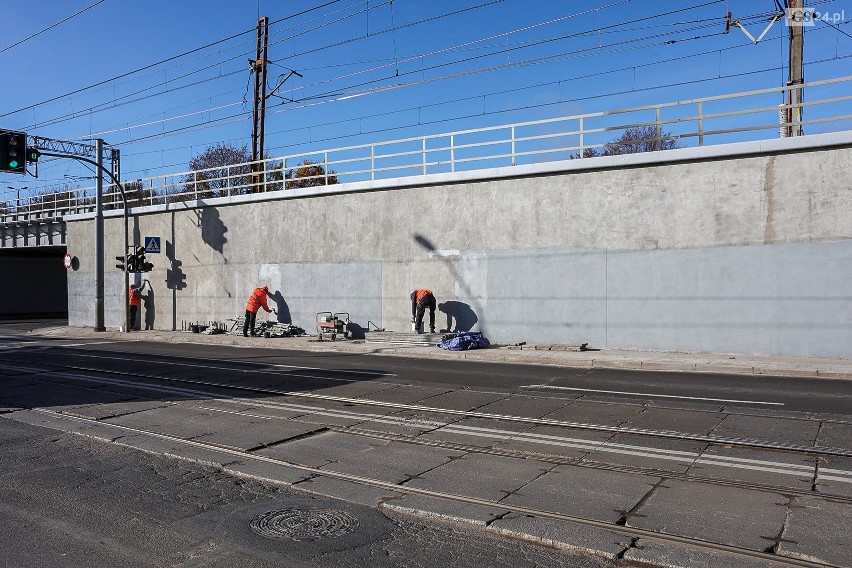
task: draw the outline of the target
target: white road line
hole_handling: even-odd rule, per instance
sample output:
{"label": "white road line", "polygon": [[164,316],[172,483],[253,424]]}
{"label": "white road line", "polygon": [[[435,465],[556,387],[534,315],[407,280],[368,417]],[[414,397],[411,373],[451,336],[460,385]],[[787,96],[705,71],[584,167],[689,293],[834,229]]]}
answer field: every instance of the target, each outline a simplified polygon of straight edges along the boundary
{"label": "white road line", "polygon": [[744,400],[697,397],[657,394],[605,390],[545,385],[525,385],[520,388],[539,390],[561,390],[610,394],[665,398],[690,400],[750,404],[780,406],[784,406],[784,403]]}
{"label": "white road line", "polygon": [[[688,465],[701,464],[795,476],[810,475],[814,470],[813,466],[717,455],[701,452],[675,450],[559,436],[505,430],[450,423],[445,423],[344,410],[328,409],[322,407],[240,397],[210,397],[209,393],[188,389],[141,384],[122,379],[86,376],[73,373],[60,372],[53,375],[88,381],[124,386],[129,385],[139,388],[182,395],[197,396],[220,402],[246,404],[256,407],[307,412],[320,416],[354,419],[359,422],[365,421],[412,426],[423,426],[432,428],[432,434],[449,433],[511,441],[521,441],[582,450],[588,452],[601,452],[673,461]],[[820,470],[819,479],[852,484],[852,472],[828,468]],[[203,402],[192,407],[211,411],[247,415],[257,418],[289,419],[278,417],[267,417],[261,414],[236,412],[207,406]],[[837,475],[822,475],[829,472]]]}

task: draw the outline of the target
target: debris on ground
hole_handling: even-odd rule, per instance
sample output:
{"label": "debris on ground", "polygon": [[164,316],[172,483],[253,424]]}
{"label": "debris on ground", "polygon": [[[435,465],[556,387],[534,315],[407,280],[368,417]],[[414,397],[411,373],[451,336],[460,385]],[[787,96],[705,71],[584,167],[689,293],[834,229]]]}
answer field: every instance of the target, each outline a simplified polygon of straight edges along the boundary
{"label": "debris on ground", "polygon": [[[255,335],[259,336],[276,338],[281,337],[285,337],[302,336],[307,335],[304,329],[295,325],[271,321],[255,323]],[[231,319],[227,320],[230,324],[228,333],[232,335],[242,335],[245,321],[245,316],[240,316],[235,319]]]}

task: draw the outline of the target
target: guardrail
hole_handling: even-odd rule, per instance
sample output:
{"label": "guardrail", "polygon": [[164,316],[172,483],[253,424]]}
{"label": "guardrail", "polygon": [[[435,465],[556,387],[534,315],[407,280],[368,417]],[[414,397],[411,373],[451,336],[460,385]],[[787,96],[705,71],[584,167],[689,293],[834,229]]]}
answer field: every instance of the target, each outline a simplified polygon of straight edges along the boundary
{"label": "guardrail", "polygon": [[[125,187],[131,207],[190,202],[220,197],[279,191],[302,187],[407,177],[627,153],[775,138],[810,130],[822,132],[852,130],[852,115],[848,111],[852,93],[852,75],[794,86],[772,88],[651,105],[480,128],[295,154],[255,162],[127,181]],[[37,211],[54,216],[93,211],[95,186],[0,200],[0,221]],[[796,89],[807,89],[808,101],[793,105],[774,103]],[[120,193],[113,187],[105,190],[103,201],[106,209],[121,209]]]}

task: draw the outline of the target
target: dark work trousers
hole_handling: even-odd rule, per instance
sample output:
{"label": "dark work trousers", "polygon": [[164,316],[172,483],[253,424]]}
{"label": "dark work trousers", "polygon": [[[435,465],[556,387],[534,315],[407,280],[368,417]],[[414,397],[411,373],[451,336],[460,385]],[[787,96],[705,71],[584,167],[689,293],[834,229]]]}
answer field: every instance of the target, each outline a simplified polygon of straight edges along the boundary
{"label": "dark work trousers", "polygon": [[255,324],[257,312],[252,312],[246,309],[245,316],[245,320],[243,330],[243,336],[247,335],[250,328],[251,335],[255,335]]}
{"label": "dark work trousers", "polygon": [[136,326],[136,319],[139,305],[129,305],[128,318],[128,329],[133,330]]}
{"label": "dark work trousers", "polygon": [[419,330],[423,324],[423,320],[427,307],[430,311],[430,332],[434,333],[435,325],[435,318],[436,300],[433,295],[430,294],[426,296],[417,304],[415,326]]}

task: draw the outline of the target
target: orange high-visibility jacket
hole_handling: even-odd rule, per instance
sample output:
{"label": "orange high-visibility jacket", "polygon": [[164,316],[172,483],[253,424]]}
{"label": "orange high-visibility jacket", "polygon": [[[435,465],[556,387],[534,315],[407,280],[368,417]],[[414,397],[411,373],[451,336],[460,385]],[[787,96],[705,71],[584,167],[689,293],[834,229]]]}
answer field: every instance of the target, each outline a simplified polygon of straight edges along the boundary
{"label": "orange high-visibility jacket", "polygon": [[245,309],[253,313],[257,313],[261,307],[267,312],[271,312],[267,304],[267,291],[262,288],[256,288],[248,299]]}
{"label": "orange high-visibility jacket", "polygon": [[135,287],[129,288],[129,293],[128,297],[129,305],[133,306],[137,306],[141,305],[141,293],[140,289]]}
{"label": "orange high-visibility jacket", "polygon": [[425,289],[418,289],[410,294],[410,298],[412,303],[412,315],[415,316],[416,308],[425,297],[433,295],[431,290]]}

